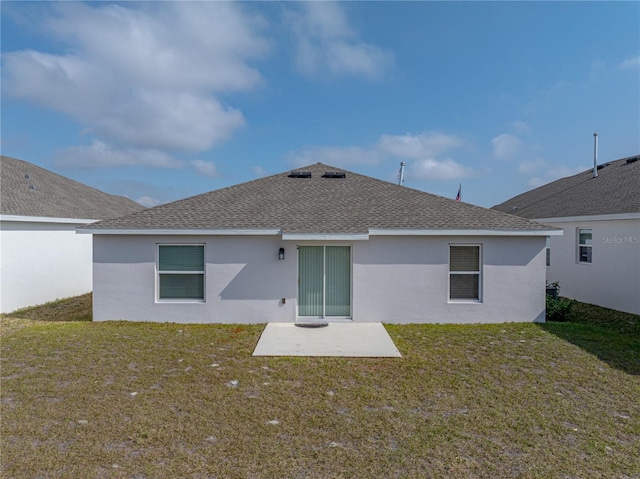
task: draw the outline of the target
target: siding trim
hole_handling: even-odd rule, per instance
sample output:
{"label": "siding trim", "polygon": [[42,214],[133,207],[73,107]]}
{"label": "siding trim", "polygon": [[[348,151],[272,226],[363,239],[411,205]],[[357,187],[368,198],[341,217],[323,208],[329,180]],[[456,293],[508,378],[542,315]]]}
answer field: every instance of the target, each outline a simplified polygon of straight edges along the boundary
{"label": "siding trim", "polygon": [[72,223],[81,224],[90,224],[99,221],[99,219],[85,219],[69,218],[47,217],[34,216],[14,215],[0,215],[0,221],[26,222],[43,223],[61,223],[74,224]]}
{"label": "siding trim", "polygon": [[536,219],[532,220],[545,223],[553,222],[551,223],[571,222],[592,221],[621,220],[627,220],[640,219],[640,213],[626,213],[622,214],[599,215],[583,216],[574,216],[551,218],[546,218]]}

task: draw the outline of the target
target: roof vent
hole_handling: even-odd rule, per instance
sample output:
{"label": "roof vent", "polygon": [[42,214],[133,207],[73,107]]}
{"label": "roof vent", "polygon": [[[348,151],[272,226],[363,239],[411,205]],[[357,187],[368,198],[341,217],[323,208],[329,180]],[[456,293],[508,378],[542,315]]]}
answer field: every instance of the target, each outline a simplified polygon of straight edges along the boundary
{"label": "roof vent", "polygon": [[626,160],[626,164],[630,164],[635,162],[639,160],[640,158],[640,157],[632,157],[634,158],[629,158]]}
{"label": "roof vent", "polygon": [[29,188],[31,190],[36,190],[36,187],[33,185],[29,185],[28,189]]}
{"label": "roof vent", "polygon": [[597,166],[597,170],[600,170],[604,168],[609,165],[607,162],[606,164],[598,165]]}
{"label": "roof vent", "polygon": [[29,174],[25,174],[24,177],[26,179],[30,179],[30,175]]}
{"label": "roof vent", "polygon": [[346,177],[346,173],[344,172],[340,172],[334,171],[332,172],[325,172],[323,176],[325,178],[344,178]]}
{"label": "roof vent", "polygon": [[292,171],[288,176],[288,177],[293,178],[309,178],[313,177],[311,172],[303,171]]}
{"label": "roof vent", "polygon": [[517,206],[513,206],[511,210],[513,212],[517,211],[518,209],[518,207]]}

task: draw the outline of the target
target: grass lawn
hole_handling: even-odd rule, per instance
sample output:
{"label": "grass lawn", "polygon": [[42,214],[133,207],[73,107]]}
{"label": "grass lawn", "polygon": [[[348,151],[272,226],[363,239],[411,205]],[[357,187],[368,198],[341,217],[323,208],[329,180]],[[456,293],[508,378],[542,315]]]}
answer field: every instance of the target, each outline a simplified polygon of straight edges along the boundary
{"label": "grass lawn", "polygon": [[620,321],[597,321],[593,308],[585,307],[589,322],[455,326],[427,325],[386,326],[404,357],[399,359],[309,358],[254,358],[250,356],[264,326],[185,325],[114,322],[104,323],[55,321],[69,317],[84,318],[78,298],[47,308],[65,312],[48,317],[38,307],[1,319],[2,478],[427,478],[431,477],[616,478],[640,477],[640,335],[635,327],[640,319],[629,314]]}

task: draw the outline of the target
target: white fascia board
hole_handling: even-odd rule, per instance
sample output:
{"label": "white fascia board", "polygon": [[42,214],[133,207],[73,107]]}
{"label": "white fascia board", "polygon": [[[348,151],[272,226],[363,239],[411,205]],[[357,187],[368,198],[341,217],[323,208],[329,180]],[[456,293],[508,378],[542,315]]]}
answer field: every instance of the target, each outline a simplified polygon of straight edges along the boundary
{"label": "white fascia board", "polygon": [[365,241],[369,239],[369,234],[365,233],[357,234],[349,234],[343,233],[330,234],[308,233],[282,233],[282,239],[286,241]]}
{"label": "white fascia board", "polygon": [[622,214],[599,215],[583,216],[562,217],[552,218],[535,219],[534,221],[545,223],[557,223],[570,222],[593,221],[620,220],[627,220],[640,219],[640,213],[626,213]]}
{"label": "white fascia board", "polygon": [[205,236],[226,235],[230,236],[241,235],[280,235],[281,229],[118,229],[82,228],[75,231],[79,234],[110,235],[166,235],[181,236],[185,235],[196,236]]}
{"label": "white fascia board", "polygon": [[397,229],[369,229],[369,235],[394,236],[558,236],[563,235],[563,231],[559,229],[557,230],[488,230],[444,229],[417,229],[413,230]]}
{"label": "white fascia board", "polygon": [[0,215],[0,221],[26,222],[45,223],[54,223],[77,224],[90,224],[99,221],[98,219],[86,219],[68,218],[46,217],[33,216],[13,215]]}

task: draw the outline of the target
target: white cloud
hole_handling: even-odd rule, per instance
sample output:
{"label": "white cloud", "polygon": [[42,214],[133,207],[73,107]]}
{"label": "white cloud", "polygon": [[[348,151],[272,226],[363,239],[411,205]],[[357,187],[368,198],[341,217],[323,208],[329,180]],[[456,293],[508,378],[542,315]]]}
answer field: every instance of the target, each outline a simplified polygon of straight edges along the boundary
{"label": "white cloud", "polygon": [[204,151],[230,137],[234,130],[245,124],[241,111],[222,107],[217,100],[195,94],[172,92],[149,92],[138,90],[131,92],[129,100],[126,105],[119,105],[116,111],[110,108],[103,118],[96,118],[88,131],[118,143],[123,143],[143,148],[148,147],[191,152]]}
{"label": "white cloud", "polygon": [[61,167],[89,168],[118,166],[139,165],[160,168],[180,168],[184,166],[183,162],[174,159],[169,155],[161,151],[150,149],[120,148],[111,146],[95,139],[91,145],[75,146],[66,148],[56,152],[54,156],[54,163]]}
{"label": "white cloud", "polygon": [[636,55],[638,56],[629,57],[619,64],[619,68],[629,70],[636,69],[640,68],[640,55]]}
{"label": "white cloud", "polygon": [[508,159],[514,156],[520,148],[521,144],[520,140],[514,135],[505,133],[500,135],[499,135],[491,140],[493,147],[493,153],[496,158],[503,159]]}
{"label": "white cloud", "polygon": [[539,159],[530,160],[522,161],[518,167],[518,172],[522,174],[530,174],[545,167],[547,164],[545,160]]}
{"label": "white cloud", "polygon": [[147,196],[143,196],[135,200],[138,203],[148,208],[150,208],[158,205],[161,203],[160,200]]}
{"label": "white cloud", "polygon": [[534,158],[536,159],[522,161],[519,165],[517,170],[520,174],[529,176],[533,175],[527,182],[529,186],[537,187],[564,177],[571,176],[583,172],[589,168],[588,166],[568,166],[555,164],[551,164],[547,161],[541,158]]}
{"label": "white cloud", "polygon": [[607,77],[609,67],[605,63],[602,59],[596,58],[591,64],[590,66],[588,78],[590,82],[599,81]]}
{"label": "white cloud", "polygon": [[8,94],[63,113],[86,126],[86,131],[102,141],[123,148],[193,152],[203,151],[223,142],[246,123],[240,111],[222,103],[217,96],[228,92],[252,90],[261,84],[263,78],[250,62],[263,58],[268,51],[269,43],[259,34],[264,24],[261,18],[249,14],[241,4],[227,2],[172,2],[87,5],[73,2],[62,2],[53,7],[53,15],[42,21],[41,30],[69,46],[65,55],[26,50],[3,54],[2,86]]}
{"label": "white cloud", "polygon": [[304,2],[297,5],[296,10],[288,10],[287,17],[291,28],[296,38],[296,54],[295,63],[298,70],[307,77],[314,77],[328,74],[334,76],[361,76],[372,79],[379,79],[393,66],[394,58],[391,51],[361,41],[350,25],[346,14],[341,4],[333,2]]}
{"label": "white cloud", "polygon": [[373,165],[396,159],[404,159],[415,160],[407,168],[407,177],[422,180],[447,180],[464,178],[470,176],[475,172],[472,168],[465,166],[448,157],[442,158],[443,154],[465,145],[465,141],[457,136],[432,131],[416,134],[394,135],[383,134],[371,147],[352,146],[344,147],[317,147],[302,149],[288,154],[290,163],[297,167],[305,166],[317,162],[343,167],[354,164]]}
{"label": "white cloud", "polygon": [[214,163],[202,160],[196,159],[197,160],[192,160],[188,163],[194,167],[198,175],[208,177],[215,178],[219,176],[217,169]]}
{"label": "white cloud", "polygon": [[[550,95],[566,89],[572,87],[572,83],[562,80],[560,80],[550,87],[546,92],[547,95]],[[591,65],[597,67],[598,69],[598,60],[597,60]]]}
{"label": "white cloud", "polygon": [[527,122],[519,120],[518,120],[511,122],[511,128],[518,133],[530,133],[532,130],[531,125]]}
{"label": "white cloud", "polygon": [[267,175],[267,173],[265,169],[261,166],[254,166],[249,170],[257,177],[263,177]]}
{"label": "white cloud", "polygon": [[143,177],[135,177],[131,176],[125,179],[121,178],[116,180],[107,180],[103,182],[98,182],[95,186],[104,191],[113,194],[124,196],[148,207],[154,206],[178,199],[193,195],[194,193],[180,187],[176,184],[162,185],[153,185],[145,182]]}
{"label": "white cloud", "polygon": [[559,179],[577,174],[583,172],[589,168],[588,166],[579,166],[571,167],[560,165],[546,169],[542,175],[532,177],[528,182],[529,185],[533,187],[537,187]]}
{"label": "white cloud", "polygon": [[417,160],[411,168],[411,176],[421,180],[451,180],[469,177],[474,171],[470,168],[462,165],[451,159],[447,158],[442,160],[428,159]]}
{"label": "white cloud", "polygon": [[382,134],[376,147],[381,151],[396,157],[417,159],[428,157],[437,156],[452,149],[464,145],[464,141],[460,138],[454,135],[449,135],[439,132],[427,132],[419,134],[391,135]]}

